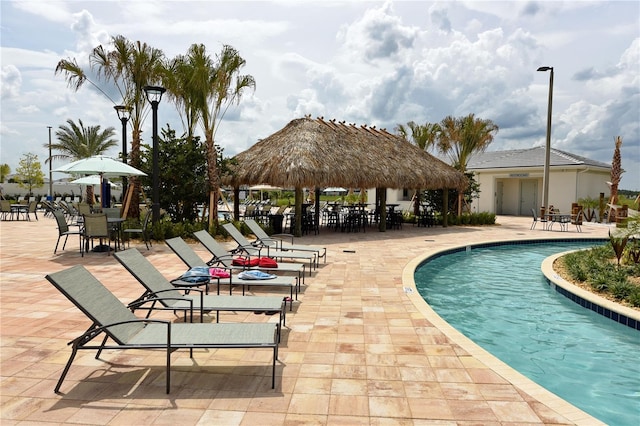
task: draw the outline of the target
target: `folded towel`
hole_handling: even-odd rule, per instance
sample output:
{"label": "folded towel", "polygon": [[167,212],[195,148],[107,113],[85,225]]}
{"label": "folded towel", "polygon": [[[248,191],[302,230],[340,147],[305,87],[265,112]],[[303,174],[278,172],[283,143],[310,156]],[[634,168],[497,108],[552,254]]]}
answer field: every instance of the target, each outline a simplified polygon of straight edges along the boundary
{"label": "folded towel", "polygon": [[263,280],[276,278],[276,275],[267,273],[257,270],[251,270],[247,271],[243,271],[238,274],[238,278],[242,280]]}
{"label": "folded towel", "polygon": [[190,283],[204,283],[209,281],[210,279],[209,267],[192,267],[181,276],[177,279]]}

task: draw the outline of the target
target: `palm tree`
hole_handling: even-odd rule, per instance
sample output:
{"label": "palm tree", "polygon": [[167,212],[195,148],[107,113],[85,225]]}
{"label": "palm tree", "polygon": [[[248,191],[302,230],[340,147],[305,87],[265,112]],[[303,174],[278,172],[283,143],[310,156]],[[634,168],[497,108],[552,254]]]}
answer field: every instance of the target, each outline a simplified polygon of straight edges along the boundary
{"label": "palm tree", "polygon": [[[406,125],[398,124],[396,128],[396,133],[420,148],[425,151],[429,151],[433,146],[434,148],[440,129],[439,124],[426,122],[424,125],[419,125],[412,121],[409,121]],[[419,214],[419,210],[421,199],[421,188],[416,188],[414,195],[414,214],[417,218]]]}
{"label": "palm tree", "polygon": [[[445,117],[440,124],[441,131],[438,134],[437,140],[438,148],[440,152],[449,156],[454,167],[463,173],[466,173],[469,160],[474,153],[486,151],[486,149],[493,140],[495,134],[499,130],[498,126],[490,120],[486,120],[475,118],[474,114],[469,114],[468,116],[457,118],[450,116]],[[460,191],[458,199],[458,215],[461,214],[463,197]]]}
{"label": "palm tree", "polygon": [[[164,55],[162,51],[139,41],[133,42],[120,35],[112,37],[111,44],[114,50],[109,50],[100,45],[93,50],[89,57],[90,66],[96,73],[98,80],[116,88],[120,95],[122,100],[121,104],[131,108],[131,117],[129,121],[132,127],[132,143],[130,153],[130,164],[138,169],[140,165],[140,152],[142,127],[148,106],[144,91],[144,86],[159,83],[165,70]],[[97,83],[90,80],[87,74],[77,63],[76,59],[63,59],[57,64],[55,74],[64,73],[68,85],[76,91],[87,81],[94,86],[109,99],[116,104],[107,93],[108,87],[102,89]],[[136,178],[132,178],[130,184],[133,189],[132,200],[138,200],[140,192],[140,181]],[[134,202],[130,204],[129,215],[135,217],[139,217],[139,203]]]}
{"label": "palm tree", "polygon": [[207,177],[209,185],[209,228],[218,222],[218,195],[220,187],[220,180],[218,170],[218,151],[215,144],[215,135],[219,125],[230,106],[239,102],[245,89],[251,88],[255,90],[256,83],[253,77],[249,75],[241,75],[240,71],[247,63],[233,47],[225,45],[215,61],[207,54],[205,46],[201,44],[194,44],[189,49],[186,56],[177,64],[173,63],[176,71],[186,73],[178,78],[176,86],[172,84],[175,80],[169,79],[170,87],[175,88],[174,96],[181,95],[183,100],[187,125],[191,125],[196,115],[204,134],[207,151]]}
{"label": "palm tree", "polygon": [[[57,142],[51,144],[51,149],[60,153],[51,156],[51,159],[76,161],[80,159],[102,154],[111,148],[118,145],[118,141],[114,138],[115,130],[112,126],[102,130],[100,125],[84,127],[83,121],[79,119],[77,124],[71,119],[67,119],[67,125],[60,125],[56,133]],[[88,184],[86,195],[89,202],[93,201],[93,187]],[[46,143],[42,145],[47,149],[50,145]],[[49,161],[48,158],[45,163]]]}
{"label": "palm tree", "polygon": [[[611,176],[610,195],[609,204],[616,205],[618,204],[618,188],[621,176],[624,171],[621,166],[621,155],[620,148],[622,144],[622,136],[617,136],[614,140],[615,147],[612,162],[611,172]],[[615,221],[615,210],[609,207],[609,216],[608,220],[611,221],[613,217]]]}

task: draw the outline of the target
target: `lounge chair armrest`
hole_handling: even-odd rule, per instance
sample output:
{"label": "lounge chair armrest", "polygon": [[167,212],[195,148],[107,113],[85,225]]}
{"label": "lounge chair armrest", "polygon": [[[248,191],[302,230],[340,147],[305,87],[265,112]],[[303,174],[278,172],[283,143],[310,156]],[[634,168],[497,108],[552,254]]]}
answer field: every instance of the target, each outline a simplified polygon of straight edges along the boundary
{"label": "lounge chair armrest", "polygon": [[[221,268],[228,269],[227,268],[224,263],[226,259],[232,261],[235,255],[233,254],[227,254],[229,255],[220,256],[216,256],[214,255],[207,263],[207,265],[212,266],[216,266]],[[239,254],[241,255],[236,255],[242,257],[243,255]]]}
{"label": "lounge chair armrest", "polygon": [[165,324],[167,325],[167,344],[169,341],[171,322],[166,320],[138,319],[130,320],[113,323],[100,326],[96,326],[92,327],[80,336],[67,343],[68,345],[72,345],[77,348],[77,347],[87,343],[97,336],[103,332],[106,332],[109,328],[121,325],[133,323],[141,323],[148,324],[152,323]]}
{"label": "lounge chair armrest", "polygon": [[288,239],[292,240],[290,241],[293,245],[294,239],[294,235],[292,234],[284,233],[280,233],[278,234],[274,234],[269,237],[274,238],[276,238],[280,240]]}

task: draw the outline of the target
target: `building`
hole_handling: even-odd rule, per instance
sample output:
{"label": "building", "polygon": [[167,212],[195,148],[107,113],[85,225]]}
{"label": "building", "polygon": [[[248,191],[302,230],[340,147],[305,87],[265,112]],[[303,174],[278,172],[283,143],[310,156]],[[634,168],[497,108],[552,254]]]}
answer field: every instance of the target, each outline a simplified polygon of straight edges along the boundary
{"label": "building", "polygon": [[[473,172],[480,187],[480,197],[474,200],[470,208],[473,212],[491,212],[503,215],[531,215],[532,208],[539,212],[543,197],[543,183],[545,152],[544,146],[525,149],[501,151],[490,151],[476,154],[469,160],[468,172]],[[597,161],[552,148],[550,152],[549,193],[549,204],[563,211],[569,211],[572,203],[587,197],[598,199],[602,193],[608,198],[611,168],[609,164]],[[413,189],[387,189],[387,203],[397,203],[403,211],[412,209]],[[375,189],[368,190],[369,200],[374,200]]]}

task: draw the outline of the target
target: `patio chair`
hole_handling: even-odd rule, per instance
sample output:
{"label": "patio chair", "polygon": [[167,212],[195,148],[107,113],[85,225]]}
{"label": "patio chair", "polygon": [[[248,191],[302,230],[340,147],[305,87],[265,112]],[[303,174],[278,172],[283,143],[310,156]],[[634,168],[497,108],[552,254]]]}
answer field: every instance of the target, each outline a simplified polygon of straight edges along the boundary
{"label": "patio chair", "polygon": [[[203,322],[204,313],[216,311],[216,322],[219,322],[219,311],[246,311],[279,313],[280,317],[278,323],[278,335],[280,335],[281,328],[285,321],[286,308],[284,299],[280,297],[262,296],[241,297],[237,296],[206,295],[200,290],[195,290],[199,294],[195,297],[181,294],[180,289],[175,287],[137,249],[133,248],[113,254],[115,258],[129,271],[146,290],[140,297],[129,304],[132,309],[143,309],[148,311],[146,318],[148,318],[153,310],[164,310],[183,311],[186,323],[188,310],[193,314],[194,309],[200,312],[200,322]],[[183,290],[194,290],[189,288]]]}
{"label": "patio chair", "polygon": [[538,217],[534,208],[531,209],[533,220],[533,221],[530,227],[530,230],[536,229],[535,228],[538,222],[542,223],[543,228],[546,227],[547,219],[544,217]]}
{"label": "patio chair", "polygon": [[301,260],[309,261],[310,269],[314,269],[317,265],[317,258],[315,252],[305,252],[289,250],[280,250],[266,246],[257,240],[253,243],[249,242],[235,226],[231,223],[226,223],[222,226],[236,242],[238,246],[233,252],[240,253],[245,253],[250,256],[265,256],[274,258],[280,261],[284,259]]}
{"label": "patio chair", "polygon": [[65,238],[62,249],[64,250],[69,235],[78,235],[80,246],[80,250],[82,254],[82,240],[83,232],[78,228],[75,230],[71,230],[68,225],[65,218],[63,211],[59,209],[54,209],[52,213],[56,220],[58,228],[58,238],[54,250],[54,254],[56,253],[60,239],[63,235]]}
{"label": "patio chair", "polygon": [[[191,359],[195,348],[269,348],[273,350],[272,374],[272,388],[275,388],[275,370],[278,353],[278,338],[276,325],[271,323],[174,323],[164,320],[139,319],[125,306],[99,281],[80,264],[68,269],[47,275],[46,279],[51,283],[92,321],[92,325],[80,336],[71,341],[72,353],[55,387],[55,392],[58,393],[64,379],[69,370],[78,350],[97,350],[95,358],[98,359],[103,349],[162,349],[166,351],[166,393],[170,393],[171,352],[180,349],[189,349]],[[92,340],[104,333],[104,338],[100,344],[91,344]],[[112,340],[114,344],[106,345],[108,339]]]}
{"label": "patio chair", "polygon": [[[324,262],[326,263],[326,247],[297,244],[293,244],[293,240],[294,236],[291,234],[275,234],[271,236],[268,235],[259,224],[252,219],[245,219],[245,223],[263,245],[275,248],[281,250],[307,251],[316,253],[317,258],[324,258]],[[291,239],[291,243],[285,243],[284,238]]]}
{"label": "patio chair", "polygon": [[7,217],[9,217],[9,220],[13,220],[13,212],[11,206],[11,202],[8,200],[0,200],[0,220],[7,220]]}
{"label": "patio chair", "polygon": [[29,201],[28,206],[24,211],[25,219],[29,221],[31,221],[31,215],[33,214],[36,220],[39,220],[37,214],[37,201]]}
{"label": "patio chair", "polygon": [[[151,217],[151,209],[147,209],[144,215],[144,219],[140,228],[127,228],[123,231],[128,237],[127,239],[129,242],[132,235],[141,235],[147,249],[148,251],[152,245],[149,235],[150,235],[148,228]],[[130,242],[129,243],[130,248]]]}
{"label": "patio chair", "polygon": [[[293,277],[278,277],[262,280],[251,280],[243,279],[237,274],[232,274],[229,278],[229,294],[232,295],[232,289],[234,285],[241,285],[243,296],[245,293],[245,288],[250,288],[252,286],[268,286],[290,288],[290,311],[292,308],[292,303],[295,289],[295,300],[297,300],[300,283]],[[190,268],[203,266],[208,267],[207,263],[201,259],[199,255],[180,237],[170,238],[164,241],[178,257]],[[218,288],[216,293],[219,294],[221,281],[217,279]],[[185,283],[179,281],[173,281],[173,285],[181,285]]]}
{"label": "patio chair", "polygon": [[[102,213],[98,214],[89,214],[83,215],[83,221],[82,236],[83,240],[81,252],[83,257],[84,253],[89,251],[89,243],[91,240],[93,248],[93,240],[97,238],[99,240],[100,250],[105,250],[109,256],[111,250],[110,243],[110,238],[111,232],[108,223],[106,214]],[[105,239],[106,244],[102,244]],[[106,249],[103,247],[106,245]]]}
{"label": "patio chair", "polygon": [[299,281],[304,282],[306,265],[301,263],[279,263],[277,269],[254,266],[234,266],[232,262],[234,255],[228,251],[219,243],[205,230],[194,232],[194,235],[207,250],[211,253],[213,257],[207,264],[211,266],[216,265],[221,266],[227,269],[233,269],[240,270],[251,269],[262,270],[266,272],[271,272],[296,273]]}

